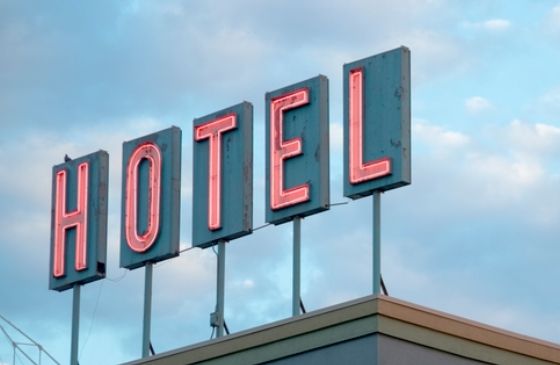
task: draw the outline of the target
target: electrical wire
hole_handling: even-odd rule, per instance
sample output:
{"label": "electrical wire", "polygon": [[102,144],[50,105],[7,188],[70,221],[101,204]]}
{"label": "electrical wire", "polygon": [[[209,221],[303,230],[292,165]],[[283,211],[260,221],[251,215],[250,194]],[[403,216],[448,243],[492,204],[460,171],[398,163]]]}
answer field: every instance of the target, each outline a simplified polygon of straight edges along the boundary
{"label": "electrical wire", "polygon": [[[273,224],[271,223],[266,223],[262,225],[254,228],[251,230],[254,232],[260,230],[269,226]],[[349,201],[343,201],[341,202],[332,203],[328,206],[333,207],[349,204]]]}
{"label": "electrical wire", "polygon": [[330,204],[330,207],[339,206],[349,204],[349,201],[345,201],[343,202],[339,202]]}
{"label": "electrical wire", "polygon": [[267,223],[262,225],[258,227],[257,227],[252,230],[254,232],[267,227],[271,225],[271,223]]}
{"label": "electrical wire", "polygon": [[[195,249],[200,247],[195,246],[192,246],[190,247],[189,247],[182,249],[178,252],[179,254]],[[161,261],[154,263],[154,266],[160,267],[168,263],[170,261],[168,260],[163,260],[165,261]]]}
{"label": "electrical wire", "polygon": [[384,294],[384,295],[389,296],[389,294],[383,278],[381,275],[381,287]]}
{"label": "electrical wire", "polygon": [[305,314],[307,313],[306,309],[302,300],[300,296],[299,303],[299,305],[302,313]]}
{"label": "electrical wire", "polygon": [[118,282],[125,278],[129,270],[123,269],[123,271],[124,271],[122,275],[116,278],[112,278],[106,277],[106,279],[112,282]]}
{"label": "electrical wire", "polygon": [[183,249],[178,252],[181,253],[192,250],[193,249],[198,248],[200,247],[194,246],[190,246],[192,247],[188,247]]}
{"label": "electrical wire", "polygon": [[103,287],[104,281],[101,281],[98,291],[92,316],[89,327],[88,332],[80,351],[80,356],[79,354],[80,358],[82,353],[83,354],[85,348],[89,340],[94,323],[100,299],[101,294]]}

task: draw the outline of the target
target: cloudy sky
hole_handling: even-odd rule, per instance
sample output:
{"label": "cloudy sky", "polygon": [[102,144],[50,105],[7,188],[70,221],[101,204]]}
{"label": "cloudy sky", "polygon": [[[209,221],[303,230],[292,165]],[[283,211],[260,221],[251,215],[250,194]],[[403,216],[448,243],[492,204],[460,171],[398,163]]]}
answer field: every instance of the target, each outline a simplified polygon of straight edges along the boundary
{"label": "cloudy sky", "polygon": [[[175,125],[183,128],[181,247],[190,248],[192,196],[192,120],[247,99],[255,105],[254,226],[264,224],[264,93],[323,73],[330,79],[331,203],[342,202],[342,64],[405,44],[412,52],[412,134],[413,184],[383,195],[382,271],[391,296],[546,340],[560,343],[560,1],[485,1],[405,0],[397,2],[364,0],[312,1],[61,1],[40,2],[0,0],[0,284],[0,313],[16,323],[64,364],[69,360],[72,291],[60,293],[48,290],[51,170],[66,154],[77,157],[103,148],[110,153],[110,177],[108,278],[82,288],[80,364],[111,364],[139,358],[141,349],[143,270],[124,270],[118,266],[122,142]],[[364,198],[303,220],[303,300],[309,311],[367,295],[371,292],[371,200]],[[227,246],[226,321],[233,332],[289,317],[291,313],[291,225],[286,224],[262,229]],[[209,313],[214,310],[216,257],[212,250],[193,249],[154,268],[153,344],[157,353],[210,338]],[[11,361],[11,345],[0,336],[0,365]]]}

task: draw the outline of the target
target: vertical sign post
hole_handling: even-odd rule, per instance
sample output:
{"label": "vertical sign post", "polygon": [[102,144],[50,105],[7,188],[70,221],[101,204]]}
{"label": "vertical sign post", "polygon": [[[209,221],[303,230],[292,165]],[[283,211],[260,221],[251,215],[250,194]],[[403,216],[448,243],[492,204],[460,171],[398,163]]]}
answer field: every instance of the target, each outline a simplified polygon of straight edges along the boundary
{"label": "vertical sign post", "polygon": [[301,218],[298,216],[293,219],[293,264],[292,287],[292,316],[300,315],[301,285]]}
{"label": "vertical sign post", "polygon": [[80,284],[75,284],[73,287],[73,297],[72,318],[71,353],[70,360],[70,364],[78,364],[78,358],[79,336],[79,330],[80,308],[80,294],[81,288]]}
{"label": "vertical sign post", "polygon": [[49,288],[53,290],[62,291],[73,288],[72,325],[70,364],[77,365],[78,361],[80,303],[80,293],[81,285],[104,278],[105,274],[107,232],[108,182],[108,153],[104,151],[100,151],[73,160],[69,158],[62,164],[53,167],[51,222],[51,246]]}
{"label": "vertical sign post", "polygon": [[175,126],[155,133],[123,143],[123,161],[121,245],[120,266],[131,270],[145,265],[144,308],[142,346],[142,357],[149,357],[151,320],[153,264],[179,255],[180,192],[181,130]]}
{"label": "vertical sign post", "polygon": [[193,123],[193,197],[193,246],[205,248],[218,244],[217,273],[217,291],[216,310],[211,315],[211,325],[217,329],[217,338],[224,334],[225,278],[225,260],[226,242],[252,233],[253,155],[252,143],[253,109],[252,104],[244,102],[203,117],[195,119]]}
{"label": "vertical sign post", "polygon": [[142,358],[149,356],[149,350],[151,341],[150,337],[151,331],[151,323],[152,301],[152,293],[153,271],[153,262],[148,262],[145,266],[145,274],[144,297],[144,308],[143,319],[142,352]]}
{"label": "vertical sign post", "polygon": [[329,152],[328,87],[328,79],[321,75],[316,77],[266,94],[266,141],[267,145],[266,168],[267,179],[266,192],[266,221],[275,224],[293,221],[293,275],[292,312],[293,316],[300,314],[300,284],[301,218],[329,209]]}
{"label": "vertical sign post", "polygon": [[348,64],[343,66],[344,89],[344,195],[353,199],[373,195],[373,294],[380,294],[381,271],[380,246],[380,201],[382,192],[410,184],[411,178],[410,149],[410,51],[405,46]]}
{"label": "vertical sign post", "polygon": [[219,240],[218,244],[217,265],[217,292],[215,316],[215,321],[217,325],[217,329],[216,336],[221,338],[224,334],[225,320],[224,314],[225,304],[225,260],[226,240]]}
{"label": "vertical sign post", "polygon": [[373,227],[372,235],[373,239],[372,254],[373,276],[372,280],[373,286],[373,294],[378,296],[381,292],[381,219],[381,194],[379,191],[375,191],[372,195],[373,210],[372,211],[372,229]]}

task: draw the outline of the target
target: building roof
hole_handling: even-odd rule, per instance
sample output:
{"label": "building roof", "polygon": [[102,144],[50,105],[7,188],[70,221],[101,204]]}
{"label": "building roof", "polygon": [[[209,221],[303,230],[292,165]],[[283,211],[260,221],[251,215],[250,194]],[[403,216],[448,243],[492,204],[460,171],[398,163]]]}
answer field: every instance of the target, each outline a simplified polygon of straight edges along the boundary
{"label": "building roof", "polygon": [[[372,338],[367,348],[375,348],[371,356],[376,358],[375,363],[393,364],[393,362],[381,362],[381,357],[394,358],[402,347],[408,355],[400,355],[403,359],[407,356],[416,356],[414,363],[422,364],[423,355],[428,363],[434,363],[437,357],[440,364],[500,364],[515,365],[560,364],[560,345],[518,334],[386,296],[369,296],[223,337],[170,351],[142,360],[132,361],[128,365],[145,364],[155,365],[220,364],[257,364],[290,358],[295,360],[281,363],[299,363],[297,357],[344,343],[349,344],[362,338]],[[391,341],[378,341],[380,337]],[[354,347],[354,353],[359,347]]]}

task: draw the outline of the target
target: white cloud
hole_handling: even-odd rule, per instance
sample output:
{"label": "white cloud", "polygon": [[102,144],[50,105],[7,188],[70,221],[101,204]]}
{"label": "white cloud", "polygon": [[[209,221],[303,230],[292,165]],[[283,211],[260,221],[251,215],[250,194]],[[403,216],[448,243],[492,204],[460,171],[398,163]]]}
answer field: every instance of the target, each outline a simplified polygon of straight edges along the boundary
{"label": "white cloud", "polygon": [[487,99],[483,97],[479,96],[474,96],[465,100],[465,107],[468,112],[476,114],[487,110],[491,108],[492,106],[491,102]]}
{"label": "white cloud", "polygon": [[154,132],[164,127],[164,123],[153,118],[140,117],[136,118],[121,119],[113,121],[116,127],[98,128],[94,127],[86,128],[68,128],[57,133],[40,132],[30,134],[24,137],[0,145],[0,166],[11,166],[11,168],[0,168],[0,191],[9,193],[11,197],[19,197],[21,201],[43,203],[47,201],[44,197],[50,197],[51,186],[50,186],[52,166],[63,162],[63,158],[66,154],[74,158],[103,149],[110,153],[110,184],[113,189],[120,189],[120,180],[121,166],[119,162],[122,143],[141,136],[145,134]]}
{"label": "white cloud", "polygon": [[512,24],[508,19],[495,18],[479,22],[464,22],[463,25],[468,28],[484,30],[485,31],[498,33],[499,32],[503,32],[509,30],[512,26]]}
{"label": "white cloud", "polygon": [[329,126],[329,131],[330,137],[329,141],[331,150],[337,154],[342,152],[343,146],[343,128],[341,123],[335,123],[331,122]]}
{"label": "white cloud", "polygon": [[[554,196],[552,186],[558,182],[558,171],[554,171],[555,161],[554,157],[560,153],[560,128],[542,123],[528,123],[515,120],[506,126],[481,130],[476,136],[446,129],[425,121],[416,121],[413,125],[413,137],[416,151],[423,151],[421,159],[418,163],[425,169],[424,174],[429,173],[442,177],[436,184],[431,179],[427,190],[434,189],[440,184],[456,187],[445,200],[466,210],[477,211],[481,209],[496,211],[506,210],[523,203],[532,206],[534,220],[546,224],[551,221],[551,217],[557,217],[560,213],[557,208],[552,211],[533,199],[536,191]],[[483,141],[493,141],[490,145]],[[454,191],[462,191],[457,196]]]}
{"label": "white cloud", "polygon": [[548,18],[548,25],[550,30],[555,33],[560,34],[560,4],[554,7],[550,12]]}
{"label": "white cloud", "polygon": [[559,110],[560,112],[560,87],[559,87],[552,89],[547,92],[539,98],[539,102],[543,107],[548,108],[555,110]]}
{"label": "white cloud", "polygon": [[486,206],[501,209],[526,199],[531,192],[536,189],[543,180],[545,172],[541,163],[537,161],[523,157],[511,157],[487,153],[471,152],[464,161],[460,161],[463,165],[462,171],[464,183],[469,183],[471,189],[475,189],[481,199],[480,206]]}
{"label": "white cloud", "polygon": [[482,27],[487,30],[494,31],[504,31],[510,28],[511,26],[511,22],[507,20],[503,19],[489,19],[491,20],[487,20],[482,23]]}
{"label": "white cloud", "polygon": [[560,128],[549,124],[539,123],[534,124],[523,122],[519,120],[513,120],[506,130],[507,143],[515,153],[520,154],[534,158],[550,158],[552,155],[560,152]]}
{"label": "white cloud", "polygon": [[454,148],[459,148],[468,145],[470,141],[470,137],[464,134],[459,132],[446,130],[439,126],[420,121],[416,121],[412,127],[414,138],[428,144],[433,147]]}
{"label": "white cloud", "polygon": [[447,34],[431,30],[417,29],[409,29],[398,30],[393,37],[388,37],[381,41],[382,49],[388,49],[393,48],[397,45],[402,44],[411,49],[413,59],[412,64],[412,81],[414,85],[419,81],[433,80],[436,76],[445,73],[446,71],[459,70],[468,66],[470,59],[470,55],[466,53],[461,41]]}

